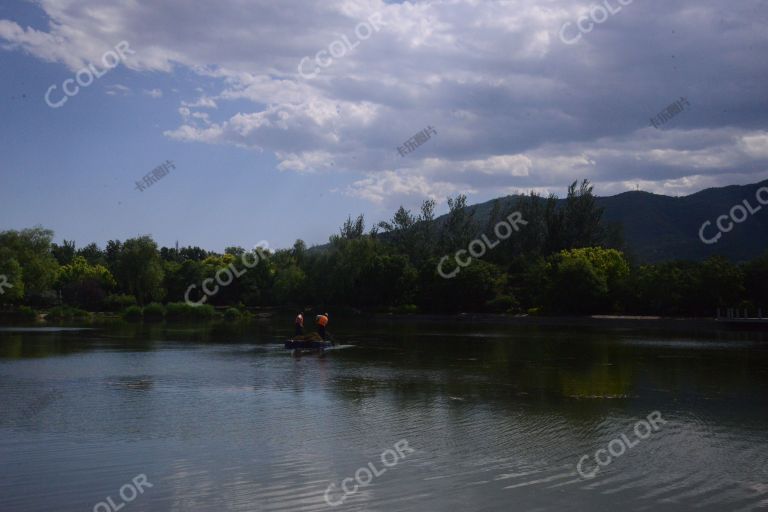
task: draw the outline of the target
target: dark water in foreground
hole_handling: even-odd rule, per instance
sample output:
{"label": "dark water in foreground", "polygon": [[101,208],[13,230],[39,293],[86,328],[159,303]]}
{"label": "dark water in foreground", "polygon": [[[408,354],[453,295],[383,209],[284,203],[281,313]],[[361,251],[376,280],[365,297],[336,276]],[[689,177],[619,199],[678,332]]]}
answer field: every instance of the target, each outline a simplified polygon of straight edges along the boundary
{"label": "dark water in foreground", "polygon": [[[362,326],[346,323],[336,334],[341,343],[357,345],[319,357],[290,358],[276,343],[289,332],[265,323],[234,330],[172,325],[132,326],[80,331],[0,331],[0,511],[111,511],[107,496],[122,512],[179,511],[371,510],[394,511],[699,510],[724,511],[768,509],[768,341],[762,333],[715,333],[686,336],[621,330],[528,329],[499,326],[459,325]],[[585,454],[583,473],[595,469],[594,454],[625,434],[633,446],[588,480],[578,475],[576,465]],[[643,441],[634,434],[635,423],[657,410],[666,422]],[[323,497],[337,504],[344,497],[340,487],[346,478],[370,479],[369,462],[380,475],[333,507]],[[143,473],[151,485],[130,501],[121,499],[119,490]],[[385,468],[381,454],[398,444],[415,451],[387,452]],[[347,480],[348,491],[359,483]],[[619,454],[622,443],[610,445]],[[124,487],[124,497],[135,493]]]}

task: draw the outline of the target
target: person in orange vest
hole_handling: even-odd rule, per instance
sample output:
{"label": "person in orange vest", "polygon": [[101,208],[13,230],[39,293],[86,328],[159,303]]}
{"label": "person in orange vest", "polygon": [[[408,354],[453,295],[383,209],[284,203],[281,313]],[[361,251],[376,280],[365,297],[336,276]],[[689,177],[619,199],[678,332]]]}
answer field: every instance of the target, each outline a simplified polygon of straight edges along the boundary
{"label": "person in orange vest", "polygon": [[304,320],[303,315],[300,311],[295,319],[295,336],[299,336],[303,335],[303,330]]}
{"label": "person in orange vest", "polygon": [[318,315],[316,318],[316,322],[318,326],[318,332],[323,340],[327,339],[326,338],[326,326],[329,320],[329,316],[327,312],[322,315]]}

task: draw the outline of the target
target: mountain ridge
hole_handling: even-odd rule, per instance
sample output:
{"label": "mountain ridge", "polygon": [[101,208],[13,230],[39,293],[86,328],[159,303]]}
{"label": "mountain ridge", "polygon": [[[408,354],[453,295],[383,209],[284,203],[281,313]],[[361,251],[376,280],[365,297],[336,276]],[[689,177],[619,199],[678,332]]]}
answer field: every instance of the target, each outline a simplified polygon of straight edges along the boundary
{"label": "mountain ridge", "polygon": [[[627,191],[611,196],[596,196],[596,204],[604,209],[603,219],[607,223],[621,225],[626,252],[640,263],[655,263],[672,260],[701,260],[716,255],[724,256],[734,261],[745,261],[759,256],[768,250],[768,205],[760,204],[757,199],[757,191],[764,187],[768,188],[768,179],[752,184],[708,188],[686,196],[670,196],[644,191]],[[755,211],[741,223],[735,223],[732,230],[723,234],[716,243],[707,245],[699,238],[699,230],[706,221],[712,223],[705,230],[705,237],[710,239],[717,235],[716,219],[722,215],[728,216],[732,208],[743,203],[746,199]],[[495,202],[500,201],[502,207],[508,207],[523,195],[510,195],[467,206],[479,228],[485,227]],[[442,215],[434,220],[440,225],[448,215]],[[566,200],[558,199],[558,205],[562,204]]]}

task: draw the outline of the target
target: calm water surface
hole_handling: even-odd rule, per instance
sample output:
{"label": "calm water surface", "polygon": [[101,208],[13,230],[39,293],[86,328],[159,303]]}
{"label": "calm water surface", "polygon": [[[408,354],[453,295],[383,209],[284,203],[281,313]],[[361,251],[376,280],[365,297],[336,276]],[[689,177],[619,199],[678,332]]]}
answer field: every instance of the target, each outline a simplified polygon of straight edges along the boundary
{"label": "calm water surface", "polygon": [[[90,330],[44,329],[0,329],[0,511],[91,511],[108,497],[120,508],[119,489],[141,473],[153,484],[121,511],[261,511],[328,510],[425,511],[672,510],[730,511],[768,509],[768,337],[760,333],[703,333],[689,336],[630,330],[540,329],[458,323],[399,325],[335,322],[337,340],[355,347],[329,352],[326,357],[291,358],[277,343],[289,335],[290,319],[235,328],[174,325],[120,326]],[[577,473],[576,464],[587,454],[586,472],[596,467],[593,456],[623,434],[635,443],[634,425],[655,410],[668,422],[587,480]],[[370,463],[382,474],[332,508],[323,497],[331,484],[330,501],[341,500],[340,484]],[[386,470],[380,455],[403,439],[413,449]]]}

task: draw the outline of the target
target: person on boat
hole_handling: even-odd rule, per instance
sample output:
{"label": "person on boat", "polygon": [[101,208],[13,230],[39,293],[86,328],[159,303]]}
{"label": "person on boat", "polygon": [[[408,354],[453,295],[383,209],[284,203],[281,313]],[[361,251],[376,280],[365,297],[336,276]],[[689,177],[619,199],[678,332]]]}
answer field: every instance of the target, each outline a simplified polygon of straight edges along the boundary
{"label": "person on boat", "polygon": [[326,327],[329,320],[329,316],[327,312],[322,315],[318,315],[316,318],[316,322],[318,326],[318,332],[322,339],[326,341]]}
{"label": "person on boat", "polygon": [[304,334],[303,330],[304,322],[303,314],[300,312],[296,315],[295,322],[295,336],[300,336]]}

